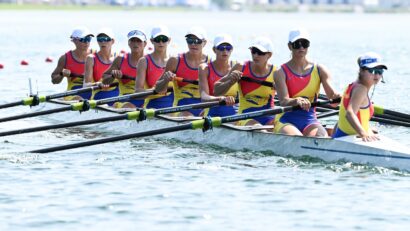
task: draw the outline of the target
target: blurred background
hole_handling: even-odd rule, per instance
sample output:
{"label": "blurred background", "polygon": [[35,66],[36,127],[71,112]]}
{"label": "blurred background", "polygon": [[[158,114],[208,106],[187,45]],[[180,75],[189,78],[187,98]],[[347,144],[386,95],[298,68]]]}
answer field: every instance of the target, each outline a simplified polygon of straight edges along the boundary
{"label": "blurred background", "polygon": [[221,10],[244,11],[284,11],[295,12],[299,11],[304,12],[397,12],[410,12],[410,0],[0,0],[0,8],[25,8],[29,7],[34,8],[43,8],[64,9],[76,7],[86,9],[104,9],[108,7],[134,9],[141,9],[156,8],[160,7],[165,8],[203,10]]}

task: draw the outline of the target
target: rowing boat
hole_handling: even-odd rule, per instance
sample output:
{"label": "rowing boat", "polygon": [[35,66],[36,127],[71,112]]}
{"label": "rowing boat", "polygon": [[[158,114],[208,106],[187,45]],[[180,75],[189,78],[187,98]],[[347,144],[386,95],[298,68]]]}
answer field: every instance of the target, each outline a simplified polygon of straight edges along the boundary
{"label": "rowing boat", "polygon": [[[410,171],[410,149],[399,143],[382,135],[380,141],[370,142],[364,142],[359,138],[352,136],[343,137],[335,139],[325,138],[291,136],[287,135],[275,134],[269,131],[271,127],[267,126],[236,126],[232,124],[223,124],[222,126],[203,133],[193,130],[157,135],[167,139],[173,139],[184,142],[193,142],[201,144],[210,144],[234,150],[246,150],[270,152],[275,155],[296,157],[307,156],[320,159],[327,162],[332,162],[343,161],[390,168],[401,170]],[[173,117],[165,115],[161,115],[154,118],[155,122],[151,121],[136,122],[127,120],[93,126],[97,129],[107,131],[114,133],[125,133],[133,131],[141,131],[165,127],[188,122],[200,118],[196,117]],[[129,112],[131,109],[116,109],[103,105],[98,107],[95,113],[87,112],[78,117],[78,112],[68,112],[63,115],[59,114],[51,115],[46,117],[57,122],[65,122],[72,120],[95,118],[96,114],[100,117]],[[58,100],[51,100],[48,104],[47,108],[70,104],[70,102]]]}

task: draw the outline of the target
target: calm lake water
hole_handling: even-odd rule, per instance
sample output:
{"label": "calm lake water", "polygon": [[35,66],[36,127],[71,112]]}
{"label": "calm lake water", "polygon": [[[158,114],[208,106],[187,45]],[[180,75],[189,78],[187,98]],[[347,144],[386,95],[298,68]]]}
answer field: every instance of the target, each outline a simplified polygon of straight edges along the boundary
{"label": "calm lake water", "polygon": [[[410,187],[409,174],[382,168],[348,163],[326,163],[313,159],[282,158],[271,154],[247,151],[235,151],[195,144],[187,144],[156,138],[138,139],[50,154],[34,155],[25,153],[30,150],[110,135],[106,132],[78,128],[5,137],[0,137],[0,230],[312,230],[316,229],[339,230],[407,230],[410,225]],[[78,12],[46,11],[24,12],[2,11],[0,15],[0,62],[6,66],[0,72],[1,103],[10,102],[25,97],[28,93],[28,78],[32,79],[35,91],[45,95],[65,90],[65,84],[54,86],[50,83],[50,75],[60,55],[73,47],[68,38],[76,25],[85,25],[95,32],[101,27],[112,27],[116,35],[115,50],[127,49],[126,32],[139,27],[149,33],[151,28],[158,24],[166,24],[172,31],[173,42],[170,49],[173,54],[186,50],[184,34],[190,26],[199,25],[206,28],[211,41],[217,33],[229,32],[235,39],[234,59],[245,60],[250,58],[248,47],[255,35],[268,35],[276,45],[272,63],[279,65],[289,59],[290,55],[286,45],[288,30],[302,25],[310,31],[312,38],[310,58],[327,66],[332,74],[335,87],[340,90],[357,77],[356,57],[362,53],[372,50],[381,54],[390,68],[385,75],[386,84],[378,85],[372,99],[376,104],[409,114],[410,64],[410,34],[403,29],[410,20],[410,15],[352,14],[304,14],[197,12]],[[407,128],[375,125],[381,133],[410,146],[410,132]],[[52,123],[46,117],[0,124],[0,131]],[[2,117],[27,112],[28,108],[1,109]],[[47,56],[54,57],[54,64],[43,61]],[[21,59],[27,59],[31,65],[20,66]],[[211,45],[207,44],[206,50],[211,55]],[[334,124],[334,118],[326,122]],[[92,47],[98,46],[93,40]]]}

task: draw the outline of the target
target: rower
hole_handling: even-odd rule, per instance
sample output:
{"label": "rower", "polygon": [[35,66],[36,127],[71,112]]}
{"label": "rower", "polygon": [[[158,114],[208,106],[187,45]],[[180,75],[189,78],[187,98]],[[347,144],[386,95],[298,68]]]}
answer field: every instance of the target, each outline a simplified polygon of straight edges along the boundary
{"label": "rower", "polygon": [[227,34],[220,34],[215,37],[214,42],[213,50],[216,55],[216,59],[214,61],[207,63],[202,63],[199,67],[199,87],[201,99],[203,101],[225,101],[228,106],[221,106],[209,108],[204,110],[204,116],[227,116],[237,114],[233,105],[235,104],[235,99],[238,95],[238,85],[236,84],[233,85],[224,96],[214,96],[214,83],[229,73],[233,65],[233,62],[229,60],[233,50],[233,46],[232,37]]}
{"label": "rower", "polygon": [[[215,83],[214,88],[214,95],[225,95],[232,86],[238,82],[242,76],[254,81],[247,81],[243,80],[239,82],[239,108],[238,113],[244,113],[266,109],[273,108],[274,106],[274,97],[275,93],[274,86],[274,72],[277,67],[269,63],[269,59],[272,57],[273,47],[271,40],[266,37],[257,37],[249,48],[252,55],[252,61],[246,61],[244,64],[238,63],[233,67],[229,74]],[[269,125],[273,125],[275,121],[275,116],[264,116],[246,120],[239,121],[238,125],[252,125],[256,124]],[[256,81],[262,81],[271,83],[273,86],[264,86]]]}
{"label": "rower", "polygon": [[[201,101],[198,86],[194,81],[198,81],[198,68],[201,63],[208,63],[208,56],[202,53],[206,43],[206,34],[205,30],[199,27],[192,27],[185,36],[188,47],[188,52],[180,54],[176,57],[171,57],[168,61],[166,65],[165,71],[156,83],[155,88],[156,92],[165,93],[167,89],[168,84],[171,80],[173,81],[174,97],[173,106],[178,106],[190,104],[200,103]],[[176,113],[179,116],[199,116],[203,110],[200,109],[192,109],[187,112]]]}
{"label": "rower", "polygon": [[[60,57],[58,61],[57,65],[55,69],[51,75],[51,80],[53,84],[57,84],[61,83],[64,78],[67,78],[67,91],[77,89],[82,87],[84,74],[85,63],[86,57],[92,52],[89,48],[91,40],[94,35],[90,32],[88,28],[84,27],[79,27],[74,29],[70,37],[71,41],[75,44],[75,49],[67,52]],[[78,100],[84,98],[90,97],[92,93],[84,93],[79,96],[73,96],[65,97],[66,100]]]}
{"label": "rower", "polygon": [[340,106],[339,115],[339,119],[333,138],[341,137],[349,135],[357,135],[362,138],[363,141],[372,141],[379,140],[379,136],[375,135],[369,125],[369,122],[374,112],[374,107],[370,99],[369,94],[370,89],[376,85],[382,79],[384,70],[387,70],[387,66],[381,61],[381,56],[373,52],[369,52],[360,56],[357,61],[359,68],[359,73],[356,81],[348,85],[344,92]]}
{"label": "rower", "polygon": [[314,107],[311,107],[311,103],[316,102],[320,91],[320,85],[321,83],[329,100],[341,97],[334,89],[331,83],[331,77],[329,72],[323,65],[314,63],[306,58],[310,44],[310,37],[308,33],[305,29],[296,29],[289,32],[288,48],[291,52],[292,58],[286,63],[281,65],[280,69],[276,71],[275,76],[276,89],[281,106],[293,106],[298,105],[304,110],[298,110],[284,113],[278,121],[275,128],[275,132],[289,135],[312,136],[326,137],[327,133],[325,129],[316,118],[316,112]]}
{"label": "rower", "polygon": [[[169,58],[167,51],[168,46],[171,40],[170,32],[167,27],[161,25],[152,29],[150,41],[154,46],[154,51],[150,54],[146,55],[138,61],[138,71],[136,84],[135,88],[137,92],[141,92],[146,90],[144,89],[153,89],[157,81],[161,76],[164,73],[165,67]],[[172,107],[173,101],[173,93],[169,92],[163,94],[150,96],[145,99],[144,106],[146,108],[159,108]],[[168,84],[172,87],[172,81]]]}
{"label": "rower", "polygon": [[[88,87],[97,84],[102,84],[102,80],[103,74],[111,65],[114,59],[114,55],[111,51],[112,46],[115,42],[113,33],[111,29],[107,28],[102,28],[97,34],[96,36],[99,48],[99,51],[94,54],[88,55],[85,64],[85,70],[83,87]],[[118,96],[119,94],[118,86],[110,87],[107,85],[103,85],[103,89],[94,91],[91,97],[91,99],[97,100],[112,97]],[[111,106],[114,103],[110,103]]]}
{"label": "rower", "polygon": [[[146,40],[146,36],[144,32],[140,30],[132,30],[127,34],[128,40],[128,45],[130,49],[131,53],[126,53],[115,58],[111,66],[104,72],[103,77],[103,84],[109,84],[115,81],[119,81],[119,94],[122,95],[131,94],[135,92],[135,88],[137,72],[137,64],[140,58],[144,56],[144,49],[147,43]],[[117,102],[113,104],[114,107],[119,108],[139,108],[143,107],[144,99],[132,99],[125,102]]]}

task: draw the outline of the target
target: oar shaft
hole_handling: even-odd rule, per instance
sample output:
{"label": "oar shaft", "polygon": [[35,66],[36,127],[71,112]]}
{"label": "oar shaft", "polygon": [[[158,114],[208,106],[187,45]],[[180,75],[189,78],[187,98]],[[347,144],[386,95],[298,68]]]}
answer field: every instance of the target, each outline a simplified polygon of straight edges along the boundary
{"label": "oar shaft", "polygon": [[225,101],[217,102],[219,101],[210,101],[212,102],[207,102],[195,104],[190,104],[181,106],[173,107],[158,109],[155,110],[155,115],[165,114],[177,112],[186,111],[193,109],[198,109],[211,107],[220,105],[221,106],[226,105]]}
{"label": "oar shaft", "polygon": [[318,115],[317,114],[317,119],[325,118],[326,117],[330,117],[336,115],[340,114],[339,113],[339,112],[335,110],[336,111],[330,111],[322,113]]}
{"label": "oar shaft", "polygon": [[376,117],[372,117],[371,120],[372,121],[378,122],[383,124],[394,125],[408,127],[410,127],[410,123],[409,122],[405,122],[396,120],[381,118]]}
{"label": "oar shaft", "polygon": [[49,125],[37,127],[23,129],[15,130],[10,131],[0,132],[0,137],[5,136],[30,133],[55,129],[66,128],[78,126],[95,124],[100,123],[116,121],[126,119],[127,115],[126,114],[122,114],[122,115],[107,117],[100,118],[96,119],[87,120],[71,122],[53,125]]}
{"label": "oar shaft", "polygon": [[[99,89],[102,87],[99,85],[95,86],[94,86],[82,88],[77,89],[64,92],[60,93],[58,93],[46,96],[46,101],[48,101],[52,99],[55,99],[78,94],[84,93],[95,90]],[[112,83],[108,86],[111,87],[113,87],[118,85],[118,83]]]}
{"label": "oar shaft", "polygon": [[395,111],[394,111],[387,109],[383,109],[384,113],[385,114],[386,114],[398,117],[408,119],[406,120],[410,120],[410,114],[403,113]]}
{"label": "oar shaft", "polygon": [[4,118],[0,118],[0,123],[3,122],[5,122],[15,120],[26,118],[39,116],[44,115],[61,112],[67,111],[71,110],[72,107],[70,106],[66,106],[64,107],[58,108],[45,111],[41,111],[30,113],[22,114],[8,117]]}
{"label": "oar shaft", "polygon": [[21,100],[19,101],[8,103],[1,105],[0,104],[0,109],[12,107],[17,106],[23,105],[23,101]]}
{"label": "oar shaft", "polygon": [[192,128],[191,124],[182,124],[169,128],[165,128],[157,129],[149,131],[142,132],[123,135],[112,137],[95,140],[93,140],[77,143],[47,148],[30,151],[30,153],[46,153],[59,151],[77,148],[96,145],[111,142],[119,141],[133,138],[137,138],[156,135],[161,134],[179,131],[191,129]]}

